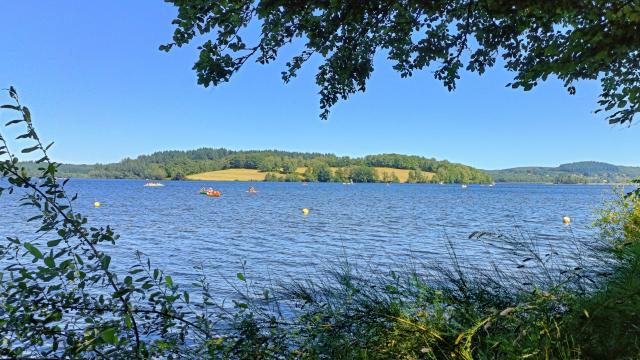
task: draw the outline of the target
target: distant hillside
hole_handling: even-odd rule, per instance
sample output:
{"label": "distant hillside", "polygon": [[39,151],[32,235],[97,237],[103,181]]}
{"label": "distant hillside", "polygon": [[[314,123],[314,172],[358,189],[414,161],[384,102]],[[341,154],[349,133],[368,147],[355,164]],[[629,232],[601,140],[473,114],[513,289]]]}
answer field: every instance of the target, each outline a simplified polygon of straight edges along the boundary
{"label": "distant hillside", "polygon": [[[465,165],[418,156],[394,154],[371,155],[359,158],[340,157],[333,154],[290,152],[274,150],[246,151],[237,151],[220,148],[202,148],[197,150],[181,151],[163,151],[140,156],[134,159],[127,158],[117,163],[88,165],[62,165],[57,176],[62,177],[124,178],[155,179],[190,179],[204,178],[198,174],[207,173],[206,179],[219,175],[230,176],[239,176],[237,171],[231,175],[227,173],[211,174],[216,171],[234,169],[248,169],[254,172],[243,172],[244,177],[263,179],[270,181],[371,182],[405,182],[420,183],[424,182],[461,183],[488,183],[493,180],[487,173]],[[30,161],[22,164],[29,173],[34,173],[38,166]],[[405,171],[388,171],[384,169],[400,169]],[[304,167],[302,174],[297,170]]]}
{"label": "distant hillside", "polygon": [[559,165],[558,167],[521,167],[499,170],[486,170],[493,178],[497,182],[519,182],[542,183],[618,183],[627,182],[632,179],[640,177],[640,167],[624,166],[620,166],[602,162],[585,161]]}
{"label": "distant hillside", "polygon": [[[81,164],[61,164],[58,170],[57,177],[87,178],[90,177],[91,171],[95,170],[97,165]],[[29,161],[27,162],[21,162],[20,165],[25,168],[28,174],[32,175],[38,172],[38,168],[42,168],[42,164],[38,164],[34,162]]]}
{"label": "distant hillside", "polygon": [[[263,181],[268,178],[273,181],[287,181],[290,174],[284,174],[278,175],[271,172],[263,172],[259,170],[251,169],[226,169],[188,175],[186,179],[193,180],[222,181]],[[419,173],[414,170],[390,168],[386,167],[372,167],[374,170],[374,180],[381,182],[397,182],[401,183],[422,182],[432,182],[431,180],[435,174],[431,172],[420,171]],[[350,176],[344,176],[350,168],[342,168],[330,167],[330,174],[332,181],[337,181],[344,182],[354,178],[353,174]],[[304,167],[299,167],[295,173],[298,180],[304,179],[308,173],[308,168]]]}

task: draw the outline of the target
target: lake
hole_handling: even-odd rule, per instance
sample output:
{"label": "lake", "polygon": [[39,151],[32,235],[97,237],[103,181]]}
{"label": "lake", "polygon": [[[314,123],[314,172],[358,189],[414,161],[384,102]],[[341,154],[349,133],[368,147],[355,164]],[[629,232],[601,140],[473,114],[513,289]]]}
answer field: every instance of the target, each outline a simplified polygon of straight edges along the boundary
{"label": "lake", "polygon": [[[72,179],[66,189],[80,194],[74,209],[88,216],[92,225],[111,225],[121,237],[114,248],[106,249],[113,254],[115,267],[124,270],[134,259],[134,251],[139,250],[148,255],[156,266],[164,269],[176,279],[188,284],[197,275],[193,265],[201,264],[215,286],[228,287],[219,278],[232,278],[245,260],[249,276],[260,282],[270,279],[300,278],[324,269],[328,264],[345,259],[355,262],[362,262],[379,269],[398,268],[417,263],[436,263],[449,259],[448,242],[472,261],[485,262],[488,256],[500,256],[500,248],[468,237],[474,230],[522,235],[535,243],[550,244],[561,251],[571,251],[571,241],[590,242],[598,236],[591,226],[596,216],[595,210],[612,196],[612,187],[596,185],[558,185],[498,184],[494,187],[471,185],[465,189],[459,185],[381,184],[285,183],[203,182],[164,182],[164,187],[144,187],[142,180],[112,180]],[[16,195],[0,197],[0,236],[18,235],[24,240],[32,237],[33,225],[26,226],[23,221],[34,213],[15,206]],[[222,191],[220,199],[199,195],[198,190],[205,185]],[[561,224],[564,214],[572,218],[571,227]],[[259,192],[255,194],[245,192],[249,186],[255,186]],[[93,209],[93,201],[100,201],[103,206]],[[311,211],[305,216],[302,212],[303,207]]]}

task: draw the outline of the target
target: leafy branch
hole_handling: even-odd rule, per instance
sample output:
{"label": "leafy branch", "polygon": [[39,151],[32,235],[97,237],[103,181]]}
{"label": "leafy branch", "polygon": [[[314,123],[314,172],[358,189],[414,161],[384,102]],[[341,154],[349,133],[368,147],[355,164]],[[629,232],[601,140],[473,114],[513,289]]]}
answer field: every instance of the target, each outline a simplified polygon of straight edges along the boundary
{"label": "leafy branch", "polygon": [[[282,77],[286,84],[312,55],[316,55],[320,60],[315,80],[319,88],[321,119],[327,119],[331,108],[341,99],[346,100],[353,94],[365,91],[367,82],[374,70],[373,58],[383,52],[402,77],[412,76],[418,70],[435,68],[432,75],[452,92],[462,71],[483,73],[501,61],[505,69],[514,73],[514,79],[506,86],[529,91],[552,75],[561,80],[570,94],[576,94],[576,83],[582,80],[600,80],[601,91],[596,112],[605,111],[611,124],[629,124],[640,110],[640,39],[637,35],[640,24],[640,11],[634,2],[620,0],[607,2],[597,1],[562,2],[453,0],[424,2],[400,0],[350,1],[249,1],[243,0],[194,2],[181,0],[168,0],[178,8],[172,41],[159,47],[165,51],[186,45],[200,37],[207,38],[199,47],[199,57],[194,66],[199,84],[216,86],[227,81],[253,57],[258,64],[265,64],[275,60],[282,48],[303,39],[302,49],[287,62]],[[242,30],[253,25],[261,30],[251,41],[241,37]]]}

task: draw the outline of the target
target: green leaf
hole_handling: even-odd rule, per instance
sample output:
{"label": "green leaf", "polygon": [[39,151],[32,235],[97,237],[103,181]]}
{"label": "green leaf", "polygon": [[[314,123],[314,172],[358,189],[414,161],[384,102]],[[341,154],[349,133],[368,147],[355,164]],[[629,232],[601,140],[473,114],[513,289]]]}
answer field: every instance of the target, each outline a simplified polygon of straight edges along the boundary
{"label": "green leaf", "polygon": [[106,270],[110,267],[109,266],[111,260],[110,256],[106,255],[104,255],[101,261],[102,268],[105,270]]}
{"label": "green leaf", "polygon": [[28,243],[24,243],[23,245],[34,257],[38,258],[42,258],[43,256],[41,252],[35,247],[32,244]]}
{"label": "green leaf", "polygon": [[234,304],[239,308],[243,309],[247,309],[248,307],[249,306],[245,303],[236,302],[238,303]]}
{"label": "green leaf", "polygon": [[22,119],[17,119],[9,121],[5,124],[5,126],[9,126],[20,122],[25,121]]}
{"label": "green leaf", "polygon": [[29,222],[39,219],[43,218],[43,215],[38,215],[34,216],[28,219],[27,222]]}
{"label": "green leaf", "polygon": [[52,240],[47,242],[47,246],[50,247],[54,247],[58,245],[62,240],[60,239],[56,240]]}
{"label": "green leaf", "polygon": [[32,137],[32,135],[31,131],[27,132],[27,133],[17,136],[16,139],[24,139]]}
{"label": "green leaf", "polygon": [[167,276],[165,277],[165,281],[167,285],[167,286],[172,287],[173,285],[173,281],[171,276]]}
{"label": "green leaf", "polygon": [[102,331],[101,335],[100,335],[103,341],[110,344],[114,344],[117,342],[117,338],[115,334],[117,329],[113,328],[109,328]]}
{"label": "green leaf", "polygon": [[34,146],[32,147],[26,148],[21,151],[23,153],[29,153],[34,151],[40,148],[38,147],[40,146]]}
{"label": "green leaf", "polygon": [[238,279],[242,281],[246,281],[244,274],[243,274],[239,272],[236,275]]}
{"label": "green leaf", "polygon": [[128,289],[121,289],[111,294],[112,298],[119,298],[125,295],[131,291]]}
{"label": "green leaf", "polygon": [[55,263],[53,258],[51,257],[46,257],[44,260],[45,265],[46,265],[51,268],[53,268],[55,267]]}
{"label": "green leaf", "polygon": [[24,117],[25,121],[30,122],[31,122],[31,115],[30,111],[26,106],[22,106],[22,110]]}
{"label": "green leaf", "polygon": [[125,324],[128,330],[132,328],[132,322],[131,318],[129,314],[125,314],[124,318],[125,320]]}

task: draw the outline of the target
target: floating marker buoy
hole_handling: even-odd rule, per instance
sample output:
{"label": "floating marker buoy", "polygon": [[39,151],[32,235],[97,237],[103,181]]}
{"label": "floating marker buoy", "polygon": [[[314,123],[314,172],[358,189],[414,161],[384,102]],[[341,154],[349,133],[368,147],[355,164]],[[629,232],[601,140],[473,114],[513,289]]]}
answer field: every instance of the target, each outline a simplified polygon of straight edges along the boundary
{"label": "floating marker buoy", "polygon": [[568,225],[572,222],[571,221],[570,217],[566,216],[564,216],[562,220],[563,222],[563,224]]}
{"label": "floating marker buoy", "polygon": [[304,215],[308,215],[309,213],[309,209],[307,208],[303,208],[302,211]]}
{"label": "floating marker buoy", "polygon": [[99,201],[95,201],[97,202],[94,202],[94,207],[97,208],[101,206],[101,203]]}

